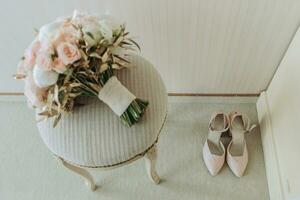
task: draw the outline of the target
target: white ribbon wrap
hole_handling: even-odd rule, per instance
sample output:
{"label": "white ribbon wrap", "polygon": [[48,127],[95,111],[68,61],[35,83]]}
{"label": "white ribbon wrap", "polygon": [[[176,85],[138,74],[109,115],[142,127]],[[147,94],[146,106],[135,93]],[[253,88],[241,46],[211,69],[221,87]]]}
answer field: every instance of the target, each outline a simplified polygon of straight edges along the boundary
{"label": "white ribbon wrap", "polygon": [[98,95],[98,98],[108,105],[119,117],[125,112],[128,107],[136,97],[125,87],[121,84],[119,80],[114,76],[112,76],[101,89]]}

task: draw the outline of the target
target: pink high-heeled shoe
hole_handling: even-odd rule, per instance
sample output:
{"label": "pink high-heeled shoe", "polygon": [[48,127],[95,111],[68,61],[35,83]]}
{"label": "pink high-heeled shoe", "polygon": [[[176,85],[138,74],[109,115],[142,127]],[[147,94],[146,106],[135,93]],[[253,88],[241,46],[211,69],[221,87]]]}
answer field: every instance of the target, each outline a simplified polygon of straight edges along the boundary
{"label": "pink high-heeled shoe", "polygon": [[203,158],[207,168],[212,176],[214,176],[218,174],[224,163],[225,159],[225,148],[223,144],[220,139],[221,138],[221,134],[225,132],[229,129],[229,119],[227,115],[223,113],[214,113],[211,118],[209,125],[209,132],[208,137],[204,145],[203,150]]}
{"label": "pink high-heeled shoe", "polygon": [[243,175],[245,170],[247,166],[248,160],[248,152],[246,142],[244,136],[246,132],[250,132],[252,130],[257,126],[255,125],[250,126],[250,119],[245,115],[235,112],[234,112],[229,115],[230,124],[230,128],[229,129],[232,136],[232,139],[227,148],[227,153],[226,160],[228,165],[234,174],[238,177],[244,176]]}

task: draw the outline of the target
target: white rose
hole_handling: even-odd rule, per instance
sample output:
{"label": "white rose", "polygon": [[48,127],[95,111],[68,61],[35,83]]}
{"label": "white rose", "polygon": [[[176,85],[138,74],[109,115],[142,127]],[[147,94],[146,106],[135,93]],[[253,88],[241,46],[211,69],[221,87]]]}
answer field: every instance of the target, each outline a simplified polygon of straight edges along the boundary
{"label": "white rose", "polygon": [[57,20],[55,21],[50,23],[42,26],[39,31],[39,36],[38,34],[39,41],[46,41],[50,40],[55,37],[58,33],[61,26],[63,25],[64,21],[62,20]]}
{"label": "white rose", "polygon": [[52,71],[46,71],[37,66],[34,66],[33,73],[33,77],[34,81],[38,87],[43,88],[53,85],[57,82],[59,74],[57,72],[50,70]]}
{"label": "white rose", "polygon": [[100,42],[100,41],[102,38],[102,33],[100,29],[100,25],[96,22],[91,22],[84,24],[84,25],[82,29],[84,35],[83,36],[84,39],[88,46],[93,46]]}
{"label": "white rose", "polygon": [[102,16],[98,17],[100,18],[99,23],[101,27],[101,31],[104,38],[110,41],[112,38],[114,33],[118,33],[121,29],[121,23],[119,21],[112,17],[107,15],[103,15],[105,16],[100,17]]}
{"label": "white rose", "polygon": [[113,32],[119,31],[120,30],[123,23],[117,19],[110,15],[102,15],[97,17],[101,20],[99,21],[102,21],[110,27]]}

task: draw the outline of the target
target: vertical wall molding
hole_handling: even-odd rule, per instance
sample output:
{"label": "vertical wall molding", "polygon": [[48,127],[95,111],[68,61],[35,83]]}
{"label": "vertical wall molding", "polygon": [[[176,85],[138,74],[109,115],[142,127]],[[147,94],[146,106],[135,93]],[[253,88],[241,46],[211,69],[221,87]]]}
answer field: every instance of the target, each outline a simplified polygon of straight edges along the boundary
{"label": "vertical wall molding", "polygon": [[262,92],[258,99],[257,104],[258,120],[259,120],[261,136],[264,155],[265,164],[269,190],[270,200],[284,200],[284,192],[279,168],[279,164],[277,152],[274,140],[273,133],[272,121],[271,117],[267,94],[266,92]]}

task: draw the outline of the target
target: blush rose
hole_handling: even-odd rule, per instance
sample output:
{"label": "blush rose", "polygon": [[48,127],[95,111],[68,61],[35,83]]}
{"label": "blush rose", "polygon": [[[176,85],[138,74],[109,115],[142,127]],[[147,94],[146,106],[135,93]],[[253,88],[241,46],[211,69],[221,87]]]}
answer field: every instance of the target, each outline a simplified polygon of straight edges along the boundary
{"label": "blush rose", "polygon": [[64,65],[72,64],[73,63],[81,58],[81,55],[79,50],[77,46],[71,43],[67,42],[63,42],[59,44],[56,49],[57,51],[58,57]]}

